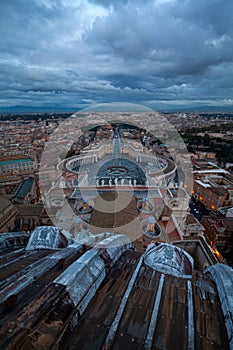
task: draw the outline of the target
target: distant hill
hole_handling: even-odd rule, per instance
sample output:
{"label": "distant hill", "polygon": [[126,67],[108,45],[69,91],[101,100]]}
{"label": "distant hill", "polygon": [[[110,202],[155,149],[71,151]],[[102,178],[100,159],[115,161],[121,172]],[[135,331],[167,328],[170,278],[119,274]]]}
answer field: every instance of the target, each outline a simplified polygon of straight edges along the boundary
{"label": "distant hill", "polygon": [[[163,112],[199,112],[197,113],[203,112],[207,112],[211,113],[212,112],[216,113],[218,112],[233,113],[233,106],[225,107],[214,106],[210,106],[206,105],[206,106],[188,107],[181,107],[176,109],[172,108],[166,109],[164,108]],[[161,109],[157,109],[157,111],[162,111]]]}
{"label": "distant hill", "polygon": [[[5,107],[0,108],[0,114],[6,113],[6,114],[29,113],[40,113],[63,112],[77,112],[83,109],[79,108],[75,108],[73,107],[67,108],[68,107],[46,106],[43,107],[39,106],[23,106],[15,105],[17,106]],[[170,113],[175,112],[211,112],[218,113],[216,112],[225,113],[233,113],[233,106],[224,107],[214,106],[209,106],[207,105],[205,106],[187,107],[187,106],[176,108],[172,107],[164,108],[156,108],[153,110],[160,112],[166,112]]]}

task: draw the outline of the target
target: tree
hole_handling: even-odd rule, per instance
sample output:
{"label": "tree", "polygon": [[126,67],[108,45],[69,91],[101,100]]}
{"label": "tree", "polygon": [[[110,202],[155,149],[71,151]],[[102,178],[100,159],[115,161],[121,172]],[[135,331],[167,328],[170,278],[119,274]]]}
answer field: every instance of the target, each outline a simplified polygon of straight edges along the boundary
{"label": "tree", "polygon": [[75,150],[71,149],[67,152],[67,153],[65,157],[66,158],[72,157],[75,153]]}
{"label": "tree", "polygon": [[204,137],[203,138],[203,144],[204,146],[208,146],[210,143],[210,138],[209,134],[205,133]]}

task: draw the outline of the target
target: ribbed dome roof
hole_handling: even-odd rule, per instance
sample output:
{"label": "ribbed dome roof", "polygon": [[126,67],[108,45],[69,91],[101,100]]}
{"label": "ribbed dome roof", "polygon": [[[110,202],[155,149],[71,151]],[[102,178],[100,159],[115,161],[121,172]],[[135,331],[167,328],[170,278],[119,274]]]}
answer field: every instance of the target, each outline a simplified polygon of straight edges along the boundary
{"label": "ribbed dome roof", "polygon": [[63,248],[67,247],[70,242],[71,244],[71,240],[69,236],[69,233],[59,229],[59,228],[51,226],[40,226],[42,227],[37,227],[32,233],[26,248],[27,250],[38,249],[54,249]]}
{"label": "ribbed dome roof", "polygon": [[174,275],[172,276],[187,278],[191,278],[192,274],[193,266],[193,259],[187,252],[182,249],[167,243],[161,243],[157,246],[152,245],[147,248],[149,249],[145,257],[145,263],[150,266],[154,269],[161,272],[165,274]]}

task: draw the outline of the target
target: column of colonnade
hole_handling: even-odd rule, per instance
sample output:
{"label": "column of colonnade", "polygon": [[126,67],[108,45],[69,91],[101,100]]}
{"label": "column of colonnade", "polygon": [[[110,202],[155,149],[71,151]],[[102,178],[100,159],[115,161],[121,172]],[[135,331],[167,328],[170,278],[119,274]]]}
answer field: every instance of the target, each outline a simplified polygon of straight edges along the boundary
{"label": "column of colonnade", "polygon": [[67,165],[67,169],[71,171],[72,171],[79,166],[82,165],[92,164],[98,162],[98,158],[97,155],[91,155],[89,156],[81,157],[73,161],[70,161]]}
{"label": "column of colonnade", "polygon": [[105,145],[103,145],[98,149],[96,149],[94,154],[90,154],[86,156],[84,155],[78,156],[78,158],[69,162],[68,162],[66,166],[68,170],[72,171],[76,168],[81,165],[85,165],[90,164],[97,163],[99,159],[100,159],[107,153],[111,153],[110,150],[109,146]]}
{"label": "column of colonnade", "polygon": [[125,145],[123,148],[123,153],[124,153],[128,154],[131,158],[135,159],[138,163],[146,163],[150,162],[157,165],[159,168],[158,158],[153,155],[148,155],[141,153],[141,152],[131,145]]}

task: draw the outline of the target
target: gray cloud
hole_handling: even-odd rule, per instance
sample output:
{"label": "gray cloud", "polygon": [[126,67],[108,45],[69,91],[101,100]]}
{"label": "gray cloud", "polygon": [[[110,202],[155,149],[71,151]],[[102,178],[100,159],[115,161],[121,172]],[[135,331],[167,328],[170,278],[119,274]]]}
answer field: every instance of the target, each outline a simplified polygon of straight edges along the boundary
{"label": "gray cloud", "polygon": [[183,104],[188,107],[208,102],[212,105],[230,106],[233,99],[233,84],[231,79],[233,71],[233,24],[232,20],[233,2],[229,0],[187,1],[169,0],[145,1],[141,0],[107,1],[37,0],[26,1],[1,0],[0,25],[1,34],[0,47],[0,110],[7,106],[22,105],[52,106],[59,108],[78,108],[91,102],[101,103],[118,101],[143,103],[156,109],[167,105],[170,109]]}

